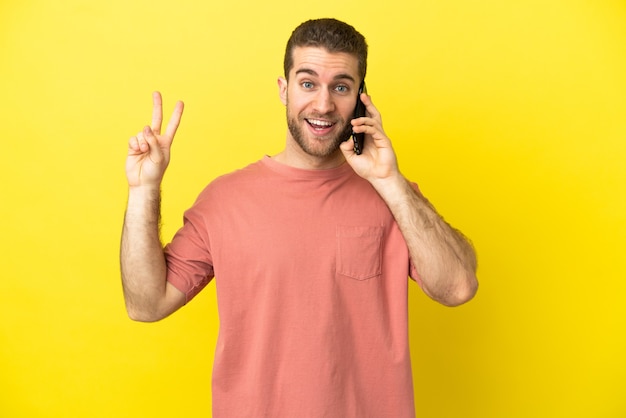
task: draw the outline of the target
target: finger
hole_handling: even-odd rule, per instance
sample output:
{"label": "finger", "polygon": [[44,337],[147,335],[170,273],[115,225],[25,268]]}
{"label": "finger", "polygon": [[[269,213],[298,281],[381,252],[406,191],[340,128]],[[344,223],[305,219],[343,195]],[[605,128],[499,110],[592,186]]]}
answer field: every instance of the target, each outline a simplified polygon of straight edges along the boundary
{"label": "finger", "polygon": [[[382,124],[377,120],[371,117],[360,117],[362,118],[352,119],[351,122],[353,131],[358,133],[365,132],[369,126],[370,127],[377,130],[383,131]],[[370,133],[372,132],[367,132]]]}
{"label": "finger", "polygon": [[128,142],[128,148],[139,154],[146,152],[150,150],[150,146],[146,140],[145,136],[142,131],[136,135],[130,138]]}
{"label": "finger", "polygon": [[139,152],[140,150],[139,142],[138,141],[137,136],[134,136],[129,139],[129,151],[134,152]]}
{"label": "finger", "polygon": [[134,138],[136,138],[137,148],[138,152],[145,152],[149,151],[150,147],[150,146],[146,140],[145,136],[143,131],[137,134]]}
{"label": "finger", "polygon": [[171,116],[166,129],[166,134],[169,138],[173,138],[176,133],[180,123],[184,109],[184,104],[182,101],[178,101],[175,106],[174,110]]}
{"label": "finger", "polygon": [[143,136],[146,142],[149,147],[149,157],[153,162],[157,164],[161,162],[162,158],[162,153],[159,146],[158,141],[155,134],[150,127],[146,126],[143,131]]}
{"label": "finger", "polygon": [[150,126],[152,131],[157,135],[160,134],[162,123],[162,98],[160,92],[156,91],[152,94],[153,100],[152,121]]}
{"label": "finger", "polygon": [[345,141],[340,144],[340,148],[343,153],[346,157],[350,155],[355,154],[354,147],[354,142],[351,136],[349,139]]}
{"label": "finger", "polygon": [[352,130],[356,133],[364,133],[371,136],[378,138],[385,136],[384,132],[379,126],[372,124],[360,124],[362,125],[354,126]]}
{"label": "finger", "polygon": [[361,99],[364,104],[365,105],[367,114],[372,118],[378,121],[382,126],[382,121],[380,113],[373,103],[370,96],[365,93],[361,93]]}
{"label": "finger", "polygon": [[[374,140],[374,142],[382,146],[387,142],[391,142],[378,123],[375,120],[373,124],[367,124],[363,123],[353,127],[353,131],[356,133],[365,133],[367,142],[370,137]],[[371,118],[367,118],[368,121],[373,121]]]}

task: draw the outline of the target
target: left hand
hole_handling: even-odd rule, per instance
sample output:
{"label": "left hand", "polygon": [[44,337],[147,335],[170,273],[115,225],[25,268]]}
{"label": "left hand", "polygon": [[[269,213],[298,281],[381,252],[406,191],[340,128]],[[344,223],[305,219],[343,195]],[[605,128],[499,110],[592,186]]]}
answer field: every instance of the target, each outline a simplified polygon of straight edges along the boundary
{"label": "left hand", "polygon": [[352,138],[341,144],[340,148],[346,160],[352,167],[357,174],[375,185],[379,182],[394,179],[399,173],[397,159],[390,140],[386,135],[383,129],[381,115],[373,103],[369,95],[362,93],[361,98],[366,108],[366,116],[351,120],[352,128],[355,133],[365,133],[365,139],[362,154],[358,155],[354,152],[353,147],[354,146]]}

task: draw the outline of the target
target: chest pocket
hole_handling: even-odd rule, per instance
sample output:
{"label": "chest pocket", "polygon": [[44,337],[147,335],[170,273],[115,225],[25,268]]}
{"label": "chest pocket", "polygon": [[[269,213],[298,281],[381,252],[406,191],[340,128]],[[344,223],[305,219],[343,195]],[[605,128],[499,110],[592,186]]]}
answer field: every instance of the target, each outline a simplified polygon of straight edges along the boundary
{"label": "chest pocket", "polygon": [[336,236],[337,241],[336,270],[337,274],[345,276],[357,280],[366,280],[380,275],[382,267],[382,248],[383,226],[346,226],[338,225]]}

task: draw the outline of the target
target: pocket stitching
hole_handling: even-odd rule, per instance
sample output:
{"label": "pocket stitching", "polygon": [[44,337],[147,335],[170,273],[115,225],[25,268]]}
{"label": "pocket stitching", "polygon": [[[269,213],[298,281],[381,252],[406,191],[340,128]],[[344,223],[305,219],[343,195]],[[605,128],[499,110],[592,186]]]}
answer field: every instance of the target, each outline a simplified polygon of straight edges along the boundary
{"label": "pocket stitching", "polygon": [[[351,226],[337,225],[337,255],[336,270],[337,274],[359,281],[369,280],[382,274],[382,246],[383,226]],[[372,262],[363,262],[363,256],[374,260]],[[348,254],[350,245],[355,246],[351,251],[359,254]],[[361,245],[353,244],[365,239],[369,240],[366,242],[361,241]],[[366,266],[369,270],[362,270]]]}

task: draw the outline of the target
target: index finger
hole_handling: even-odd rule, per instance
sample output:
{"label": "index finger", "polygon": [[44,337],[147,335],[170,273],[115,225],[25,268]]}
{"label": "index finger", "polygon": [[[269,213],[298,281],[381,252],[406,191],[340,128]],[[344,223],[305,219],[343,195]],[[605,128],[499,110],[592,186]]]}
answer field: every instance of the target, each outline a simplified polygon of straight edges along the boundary
{"label": "index finger", "polygon": [[174,110],[171,116],[166,129],[166,136],[173,138],[179,126],[182,115],[184,108],[184,104],[182,101],[178,101],[175,106]]}
{"label": "index finger", "polygon": [[363,94],[362,96],[362,100],[366,107],[366,110],[370,117],[378,121],[382,126],[382,120],[381,115],[377,108],[374,105],[372,101],[370,96],[364,93],[365,97],[365,100],[363,100]]}
{"label": "index finger", "polygon": [[153,105],[151,127],[152,131],[156,134],[160,134],[162,122],[162,98],[160,92],[156,91],[152,94],[153,100]]}

